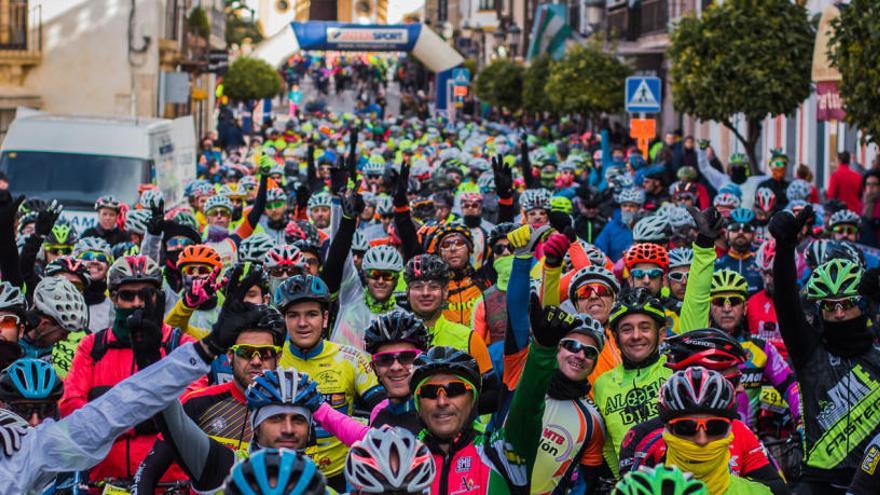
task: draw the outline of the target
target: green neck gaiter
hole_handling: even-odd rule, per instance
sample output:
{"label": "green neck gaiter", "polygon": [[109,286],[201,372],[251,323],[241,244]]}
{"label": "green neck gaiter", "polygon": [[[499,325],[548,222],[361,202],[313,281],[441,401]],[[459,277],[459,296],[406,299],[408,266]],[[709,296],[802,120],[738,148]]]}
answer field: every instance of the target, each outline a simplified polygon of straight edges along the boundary
{"label": "green neck gaiter", "polygon": [[115,314],[112,331],[116,339],[124,343],[130,343],[130,330],[128,324],[128,317],[132,315],[135,312],[137,308],[115,308]]}
{"label": "green neck gaiter", "polygon": [[507,290],[509,280],[512,269],[512,265],[514,257],[515,256],[509,255],[494,259],[493,266],[497,274],[497,285],[500,290],[506,292]]}

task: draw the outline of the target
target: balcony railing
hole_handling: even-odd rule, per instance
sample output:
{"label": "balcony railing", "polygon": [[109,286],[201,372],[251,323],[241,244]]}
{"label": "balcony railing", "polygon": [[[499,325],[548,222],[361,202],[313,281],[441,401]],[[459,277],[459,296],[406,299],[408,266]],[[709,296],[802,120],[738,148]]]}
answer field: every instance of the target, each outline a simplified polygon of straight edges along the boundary
{"label": "balcony railing", "polygon": [[29,10],[27,1],[11,1],[5,5],[0,6],[0,50],[30,51],[35,52],[41,51],[42,32],[41,15],[41,5]]}
{"label": "balcony railing", "polygon": [[669,9],[668,0],[644,0],[631,9],[625,3],[608,10],[606,21],[609,36],[614,35],[624,40],[634,41],[644,35],[660,33],[667,30],[669,19]]}
{"label": "balcony railing", "polygon": [[642,35],[660,32],[665,32],[667,28],[669,17],[669,13],[668,0],[645,0],[641,5],[641,25],[640,34]]}

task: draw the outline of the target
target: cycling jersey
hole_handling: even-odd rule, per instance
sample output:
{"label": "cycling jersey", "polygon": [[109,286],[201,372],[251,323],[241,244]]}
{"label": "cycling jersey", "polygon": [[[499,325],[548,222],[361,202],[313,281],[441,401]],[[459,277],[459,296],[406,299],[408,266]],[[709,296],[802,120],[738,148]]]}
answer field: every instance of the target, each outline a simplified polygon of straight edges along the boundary
{"label": "cycling jersey", "polygon": [[594,395],[597,407],[605,422],[607,433],[604,450],[604,456],[615,477],[618,478],[618,452],[628,430],[633,426],[658,416],[657,402],[660,386],[673,372],[665,366],[666,356],[659,356],[655,361],[640,368],[630,369],[623,364],[601,375],[596,381]]}
{"label": "cycling jersey", "polygon": [[444,315],[441,315],[434,324],[427,328],[431,337],[431,346],[449,346],[470,354],[477,362],[480,368],[481,374],[492,373],[493,369],[491,360],[485,342],[475,333],[465,326],[453,322],[446,319]]}
{"label": "cycling jersey", "polygon": [[728,269],[735,271],[744,277],[747,281],[749,294],[753,294],[759,290],[763,289],[763,278],[759,269],[756,263],[754,254],[750,252],[740,255],[731,250],[726,254],[715,261],[715,270]]}
{"label": "cycling jersey", "polygon": [[485,287],[481,286],[472,274],[474,272],[470,270],[471,274],[465,275],[461,278],[450,280],[448,284],[447,306],[443,311],[443,316],[449,321],[463,325],[467,327],[471,327],[474,313],[476,310],[477,305],[483,304],[483,297],[482,292]]}
{"label": "cycling jersey", "polygon": [[762,384],[771,384],[788,403],[793,418],[796,422],[800,419],[799,398],[797,384],[794,374],[788,364],[777,351],[775,346],[757,338],[749,337],[739,337],[738,339],[748,356],[747,361],[739,366],[742,374],[740,383],[744,391],[738,393],[738,411],[741,419],[751,428],[755,428],[760,407],[760,400]]}
{"label": "cycling jersey", "polygon": [[86,331],[70,332],[66,338],[56,343],[52,348],[51,360],[56,372],[61,379],[65,379],[71,367],[76,348],[84,337],[89,334]]}
{"label": "cycling jersey", "polygon": [[877,468],[880,463],[880,435],[877,435],[869,442],[859,467],[856,471],[847,491],[847,495],[876,495],[880,490],[880,472]]}
{"label": "cycling jersey", "polygon": [[[369,367],[369,357],[364,353],[352,347],[341,345],[328,341],[322,341],[312,350],[304,352],[295,347],[288,341],[280,358],[279,367],[292,367],[307,374],[317,383],[318,389],[324,396],[327,403],[335,409],[348,415],[353,414],[355,398],[359,397],[371,409],[384,398],[384,391]],[[342,473],[348,448],[323,428],[317,427],[317,445],[309,448],[307,452],[328,478]]]}

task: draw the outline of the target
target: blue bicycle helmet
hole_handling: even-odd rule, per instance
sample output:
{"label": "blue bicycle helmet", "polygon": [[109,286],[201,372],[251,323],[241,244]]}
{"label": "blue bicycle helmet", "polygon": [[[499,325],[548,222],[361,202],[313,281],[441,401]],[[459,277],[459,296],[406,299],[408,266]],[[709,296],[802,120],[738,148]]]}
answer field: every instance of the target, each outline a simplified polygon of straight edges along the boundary
{"label": "blue bicycle helmet", "polygon": [[44,400],[59,401],[63,393],[63,383],[58,377],[52,364],[42,360],[30,358],[23,358],[17,360],[4,370],[0,378],[0,400],[7,402],[18,400],[29,400],[33,401]]}
{"label": "blue bicycle helmet", "polygon": [[728,224],[743,224],[750,225],[754,222],[755,218],[755,214],[751,209],[743,208],[737,208],[732,210],[729,217]]}
{"label": "blue bicycle helmet", "polygon": [[277,289],[274,295],[274,304],[276,308],[283,312],[290,305],[298,302],[313,301],[318,302],[325,306],[330,303],[330,297],[329,290],[325,282],[320,277],[309,275],[296,275],[285,280]]}
{"label": "blue bicycle helmet", "polygon": [[314,400],[323,400],[316,389],[316,383],[307,381],[309,376],[292,368],[279,368],[275,370],[266,370],[254,378],[253,382],[247,389],[245,393],[248,408],[252,411],[273,404],[285,404],[305,407],[307,402]]}
{"label": "blue bicycle helmet", "polygon": [[326,482],[324,476],[310,458],[304,454],[288,449],[263,449],[254,453],[247,459],[235,465],[225,482],[224,493],[230,495],[324,495],[326,491]]}

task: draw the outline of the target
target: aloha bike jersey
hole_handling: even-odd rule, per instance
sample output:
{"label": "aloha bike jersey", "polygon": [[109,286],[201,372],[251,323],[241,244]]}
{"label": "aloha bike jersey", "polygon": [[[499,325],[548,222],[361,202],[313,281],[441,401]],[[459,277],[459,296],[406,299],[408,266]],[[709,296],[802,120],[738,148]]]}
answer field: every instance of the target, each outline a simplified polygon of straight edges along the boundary
{"label": "aloha bike jersey", "polygon": [[70,369],[76,349],[83,338],[90,333],[86,331],[70,332],[66,338],[56,343],[52,348],[51,361],[59,377],[63,380],[67,375]]}
{"label": "aloha bike jersey", "polygon": [[[360,397],[370,409],[384,398],[384,393],[369,365],[369,357],[363,352],[352,347],[341,345],[328,341],[322,341],[312,350],[305,352],[296,349],[289,340],[280,358],[279,367],[292,367],[307,374],[317,383],[318,389],[324,396],[326,402],[335,409],[348,415],[353,414],[355,398]],[[345,445],[321,427],[316,427],[317,445],[306,449],[308,453],[328,478],[342,473],[348,449]]]}
{"label": "aloha bike jersey", "polygon": [[190,392],[181,397],[181,401],[184,411],[198,425],[200,429],[219,442],[236,451],[247,450],[252,433],[245,396],[233,380],[225,383],[208,387]]}
{"label": "aloha bike jersey", "polygon": [[792,414],[792,418],[796,421],[800,416],[798,388],[794,374],[789,365],[778,352],[775,346],[757,338],[750,337],[744,338],[737,338],[748,355],[747,361],[739,366],[742,374],[740,383],[744,390],[738,393],[738,411],[741,419],[751,428],[755,428],[761,404],[761,391],[763,385],[771,385],[778,391],[789,405]]}
{"label": "aloha bike jersey", "polygon": [[779,329],[775,306],[772,297],[768,294],[766,290],[761,290],[750,297],[747,302],[747,308],[746,317],[750,334],[774,345],[784,359],[788,360],[788,353],[781,335]]}
{"label": "aloha bike jersey", "polygon": [[592,401],[587,397],[576,400],[559,400],[546,397],[542,424],[542,433],[531,477],[531,494],[536,495],[564,494],[571,485],[569,480],[580,464],[590,466],[601,466],[603,462],[602,450],[605,438],[605,427],[601,417]]}
{"label": "aloha bike jersey", "polygon": [[[643,466],[653,467],[664,462],[666,455],[666,445],[662,435],[665,428],[661,418],[654,418],[646,422],[633,426],[626,434],[619,453],[619,467],[620,473],[624,473],[637,470]],[[770,465],[769,459],[761,443],[751,430],[742,422],[738,420],[733,420],[732,425],[733,440],[729,447],[730,455],[730,467],[731,473],[737,476],[747,476],[751,473]]]}
{"label": "aloha bike jersey", "polygon": [[658,416],[658,398],[660,386],[673,372],[665,366],[666,356],[660,356],[655,362],[642,368],[631,369],[621,365],[601,375],[596,381],[594,389],[594,400],[605,423],[607,434],[603,451],[604,456],[615,477],[619,479],[618,468],[618,452],[627,432],[631,427]]}

